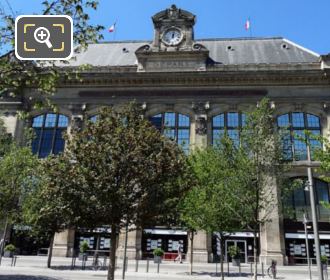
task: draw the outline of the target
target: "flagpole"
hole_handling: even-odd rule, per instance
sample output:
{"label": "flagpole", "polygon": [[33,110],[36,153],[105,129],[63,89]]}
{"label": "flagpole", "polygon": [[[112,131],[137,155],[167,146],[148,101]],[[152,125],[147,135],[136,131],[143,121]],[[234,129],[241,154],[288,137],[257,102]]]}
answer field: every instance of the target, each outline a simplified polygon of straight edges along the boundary
{"label": "flagpole", "polygon": [[116,40],[117,26],[117,24],[118,20],[116,19],[115,23],[114,36],[114,42]]}

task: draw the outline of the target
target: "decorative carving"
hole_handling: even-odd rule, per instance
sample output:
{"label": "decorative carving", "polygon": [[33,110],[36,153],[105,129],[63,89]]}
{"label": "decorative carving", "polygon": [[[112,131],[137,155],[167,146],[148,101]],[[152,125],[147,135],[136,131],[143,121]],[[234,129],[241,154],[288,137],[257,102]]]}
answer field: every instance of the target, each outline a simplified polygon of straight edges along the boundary
{"label": "decorative carving", "polygon": [[208,101],[206,102],[204,102],[192,103],[192,108],[195,112],[197,114],[206,114],[209,109],[210,109],[210,105]]}
{"label": "decorative carving", "polygon": [[205,135],[207,132],[207,121],[205,117],[199,116],[201,117],[197,117],[196,122],[196,134],[201,135]]}
{"label": "decorative carving", "polygon": [[81,116],[72,116],[71,123],[71,128],[74,130],[76,130],[80,131],[82,129],[83,125],[83,117]]}

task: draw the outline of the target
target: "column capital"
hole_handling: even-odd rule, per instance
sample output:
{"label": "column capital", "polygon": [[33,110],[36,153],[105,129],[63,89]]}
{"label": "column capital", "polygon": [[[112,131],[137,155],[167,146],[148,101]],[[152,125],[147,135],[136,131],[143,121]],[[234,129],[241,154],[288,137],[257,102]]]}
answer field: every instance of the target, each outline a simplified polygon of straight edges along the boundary
{"label": "column capital", "polygon": [[210,108],[210,104],[207,100],[207,102],[193,102],[192,104],[192,108],[196,114],[201,115],[207,115],[207,113]]}

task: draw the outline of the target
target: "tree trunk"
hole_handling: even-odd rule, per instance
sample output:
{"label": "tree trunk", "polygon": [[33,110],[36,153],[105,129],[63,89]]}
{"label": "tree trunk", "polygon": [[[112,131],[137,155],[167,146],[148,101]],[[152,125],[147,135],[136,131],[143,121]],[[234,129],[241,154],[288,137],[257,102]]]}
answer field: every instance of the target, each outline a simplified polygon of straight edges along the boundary
{"label": "tree trunk", "polygon": [[8,215],[6,217],[5,226],[3,234],[0,244],[0,263],[1,265],[2,258],[4,251],[5,246],[6,236],[7,233],[9,220]]}
{"label": "tree trunk", "polygon": [[110,258],[108,270],[107,280],[115,280],[115,275],[114,277],[115,271],[116,256],[116,252],[117,238],[116,225],[112,224],[111,227],[111,235],[110,254]]}
{"label": "tree trunk", "polygon": [[254,230],[253,247],[254,245],[254,274],[253,279],[256,280],[257,280],[257,232],[258,231]]}
{"label": "tree trunk", "polygon": [[47,268],[51,268],[51,263],[53,251],[54,239],[55,233],[54,233],[51,238],[48,252],[47,263]]}
{"label": "tree trunk", "polygon": [[193,273],[193,256],[194,240],[194,231],[191,231],[190,234],[191,234],[190,241],[191,239],[190,258],[190,275],[194,274]]}
{"label": "tree trunk", "polygon": [[221,279],[224,280],[224,253],[225,249],[224,251],[225,244],[224,239],[222,235],[220,235],[220,265],[221,275]]}

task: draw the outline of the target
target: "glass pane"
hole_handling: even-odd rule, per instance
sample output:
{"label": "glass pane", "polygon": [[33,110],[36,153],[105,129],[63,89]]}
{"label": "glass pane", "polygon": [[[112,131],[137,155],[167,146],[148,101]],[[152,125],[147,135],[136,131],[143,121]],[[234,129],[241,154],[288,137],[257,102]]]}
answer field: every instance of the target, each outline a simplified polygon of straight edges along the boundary
{"label": "glass pane", "polygon": [[44,116],[43,115],[39,115],[41,116],[38,116],[34,118],[33,117],[33,122],[32,127],[42,127],[43,125]]}
{"label": "glass pane", "polygon": [[224,114],[223,114],[213,117],[213,127],[224,127]]}
{"label": "glass pane", "polygon": [[150,118],[150,121],[160,132],[162,128],[162,116],[163,115],[159,114],[157,115],[156,115]]}
{"label": "glass pane", "polygon": [[64,130],[57,129],[56,131],[55,138],[53,154],[57,154],[64,151],[65,142],[62,136]]}
{"label": "glass pane", "polygon": [[189,127],[190,125],[190,121],[189,117],[185,115],[179,114],[178,117],[178,123],[179,127]]}
{"label": "glass pane", "polygon": [[291,137],[289,133],[282,136],[282,146],[283,156],[284,160],[292,160],[292,146]]}
{"label": "glass pane", "polygon": [[55,127],[56,121],[56,116],[58,115],[54,114],[47,114],[46,117],[45,123],[45,127]]}
{"label": "glass pane", "polygon": [[230,127],[237,127],[239,126],[239,122],[238,113],[228,113],[227,116],[227,126]]}
{"label": "glass pane", "polygon": [[41,134],[41,129],[34,129],[35,134],[34,137],[35,137],[32,141],[32,153],[37,155],[39,146]]}
{"label": "glass pane", "polygon": [[298,130],[294,130],[294,148],[295,160],[307,160],[307,149],[306,144],[303,140],[299,140],[305,138],[305,133],[302,131]]}
{"label": "glass pane", "polygon": [[320,203],[322,201],[329,202],[329,195],[328,184],[319,180],[315,180],[317,197],[317,203]]}
{"label": "glass pane", "polygon": [[58,127],[65,128],[68,126],[68,119],[67,117],[63,115],[59,115],[58,126]]}
{"label": "glass pane", "polygon": [[52,149],[53,133],[54,132],[53,129],[47,129],[49,130],[44,130],[43,133],[40,149],[39,156],[42,158],[47,156],[51,153]]}
{"label": "glass pane", "polygon": [[230,129],[226,132],[228,132],[228,135],[233,142],[234,144],[238,146],[239,144],[239,134],[238,130],[234,130]]}
{"label": "glass pane", "polygon": [[173,140],[177,139],[176,138],[175,131],[175,129],[165,128],[164,131],[164,135],[169,138]]}
{"label": "glass pane", "polygon": [[308,127],[313,128],[320,128],[320,121],[319,117],[315,116],[316,115],[307,114],[307,121]]}
{"label": "glass pane", "polygon": [[[315,139],[312,138],[314,137],[309,137],[310,139],[311,155],[313,161],[314,156],[314,152],[317,150],[322,148],[321,142]],[[321,132],[319,131],[321,130],[311,130],[313,131],[309,131],[312,135],[310,136],[316,135],[314,136],[319,136]]]}
{"label": "glass pane", "polygon": [[284,114],[286,115],[282,115],[277,118],[278,126],[281,127],[288,127],[289,125],[289,114]]}
{"label": "glass pane", "polygon": [[242,119],[242,126],[245,126],[246,124],[246,114],[242,113],[241,117]]}
{"label": "glass pane", "polygon": [[213,145],[219,145],[222,137],[224,136],[224,129],[213,129],[213,133],[212,142]]}
{"label": "glass pane", "polygon": [[189,141],[190,143],[189,135],[190,137],[189,129],[179,129],[178,132],[178,145],[180,145],[185,152],[186,153],[188,153],[189,149]]}
{"label": "glass pane", "polygon": [[305,192],[303,188],[300,188],[294,191],[294,204],[296,213],[296,217],[300,220],[303,215],[303,214],[307,207],[305,200]]}
{"label": "glass pane", "polygon": [[301,128],[305,127],[304,122],[304,114],[302,113],[292,113],[292,126],[295,127],[299,128],[300,126]]}
{"label": "glass pane", "polygon": [[93,115],[95,116],[90,117],[90,121],[94,123],[97,121],[98,117],[98,115]]}
{"label": "glass pane", "polygon": [[165,114],[164,119],[164,126],[176,127],[175,126],[175,113],[165,113],[164,116]]}

